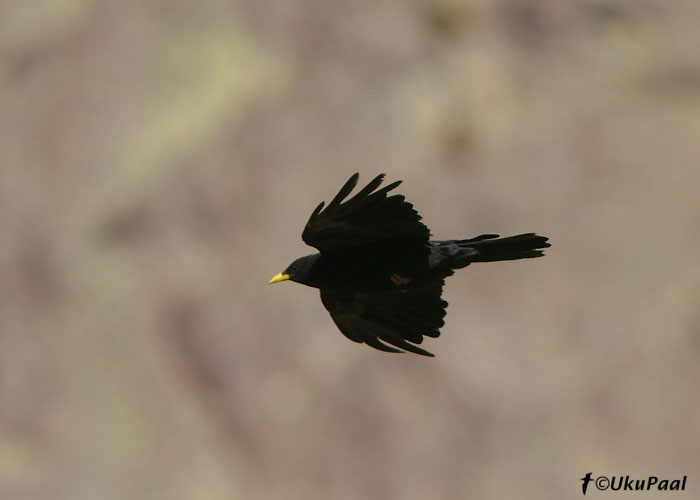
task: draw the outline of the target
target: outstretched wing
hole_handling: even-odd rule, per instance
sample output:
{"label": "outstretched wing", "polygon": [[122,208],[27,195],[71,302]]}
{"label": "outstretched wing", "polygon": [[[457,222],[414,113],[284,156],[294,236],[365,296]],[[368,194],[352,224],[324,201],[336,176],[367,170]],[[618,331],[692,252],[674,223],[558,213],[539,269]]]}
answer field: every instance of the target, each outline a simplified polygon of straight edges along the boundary
{"label": "outstretched wing", "polygon": [[443,319],[446,313],[447,302],[441,299],[444,277],[439,277],[424,287],[413,289],[397,289],[369,292],[340,291],[324,289],[320,291],[322,302],[340,331],[351,340],[360,343],[365,343],[379,350],[390,352],[404,352],[400,349],[427,356],[434,355],[415,345],[422,342],[424,336],[439,337],[439,329],[444,323]]}
{"label": "outstretched wing", "polygon": [[378,175],[364,188],[351,198],[343,202],[357,184],[359,174],[355,173],[346,183],[324,210],[324,201],[313,211],[302,233],[302,238],[306,244],[315,247],[323,253],[332,253],[355,247],[375,244],[397,239],[412,239],[425,242],[430,235],[428,228],[420,222],[421,218],[412,205],[401,195],[387,196],[387,193],[397,187],[402,181],[394,182],[380,189],[376,190],[382,182],[384,174]]}

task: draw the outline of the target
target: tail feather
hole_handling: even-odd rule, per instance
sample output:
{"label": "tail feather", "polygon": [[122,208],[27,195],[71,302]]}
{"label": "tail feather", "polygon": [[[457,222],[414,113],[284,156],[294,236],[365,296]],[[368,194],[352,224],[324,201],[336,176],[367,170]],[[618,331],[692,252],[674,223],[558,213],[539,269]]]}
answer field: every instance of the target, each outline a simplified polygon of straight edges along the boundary
{"label": "tail feather", "polygon": [[431,242],[431,251],[429,259],[429,265],[431,269],[445,267],[452,269],[457,269],[465,267],[474,262],[487,262],[535,258],[543,255],[543,249],[549,247],[548,238],[531,233],[527,233],[508,237],[501,238],[496,234],[484,234],[471,239],[439,241]]}
{"label": "tail feather", "polygon": [[539,236],[534,233],[527,233],[508,237],[500,238],[495,235],[484,235],[468,240],[460,240],[457,243],[460,248],[470,248],[477,252],[470,257],[471,262],[487,262],[539,257],[543,255],[542,249],[552,246],[547,241],[547,237]]}

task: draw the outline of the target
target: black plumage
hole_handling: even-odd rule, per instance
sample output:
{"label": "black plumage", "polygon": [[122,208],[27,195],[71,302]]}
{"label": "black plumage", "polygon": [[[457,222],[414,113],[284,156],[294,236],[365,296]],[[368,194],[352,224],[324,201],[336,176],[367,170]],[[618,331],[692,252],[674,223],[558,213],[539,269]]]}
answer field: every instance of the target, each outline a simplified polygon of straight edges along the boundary
{"label": "black plumage", "polygon": [[445,278],[453,274],[453,270],[465,267],[473,262],[486,262],[539,257],[543,255],[542,249],[549,247],[548,238],[531,233],[502,238],[495,234],[485,234],[470,239],[429,241],[430,233],[413,206],[400,194],[387,194],[402,182],[397,181],[379,189],[385,174],[378,176],[347,201],[360,176],[356,172],[326,207],[323,201],[312,213],[302,233],[302,240],[321,252],[296,259],[285,271],[270,279],[270,283],[289,280],[320,289],[322,303],[341,332],[351,340],[388,352],[408,351],[427,356],[433,355],[415,344],[421,344],[424,336],[438,337],[448,303],[440,298]]}

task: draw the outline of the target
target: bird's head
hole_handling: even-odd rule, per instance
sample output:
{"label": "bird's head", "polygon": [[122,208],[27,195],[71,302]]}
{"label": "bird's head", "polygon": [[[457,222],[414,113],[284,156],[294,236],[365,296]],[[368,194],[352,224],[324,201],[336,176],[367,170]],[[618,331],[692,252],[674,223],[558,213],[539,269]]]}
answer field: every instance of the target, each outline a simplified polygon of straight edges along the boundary
{"label": "bird's head", "polygon": [[268,282],[270,284],[282,281],[289,280],[304,284],[310,284],[310,270],[320,256],[320,254],[312,254],[297,259],[290,264],[283,272],[276,275]]}

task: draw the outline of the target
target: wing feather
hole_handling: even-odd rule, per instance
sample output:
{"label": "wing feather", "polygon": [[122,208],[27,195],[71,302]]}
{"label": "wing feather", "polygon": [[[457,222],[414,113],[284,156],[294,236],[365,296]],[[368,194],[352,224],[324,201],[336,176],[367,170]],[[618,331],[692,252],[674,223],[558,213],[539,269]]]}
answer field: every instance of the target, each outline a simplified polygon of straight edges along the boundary
{"label": "wing feather", "polygon": [[443,319],[446,313],[447,302],[441,299],[444,276],[439,276],[424,287],[412,289],[388,290],[366,292],[340,291],[321,289],[322,302],[341,332],[352,341],[369,345],[377,349],[390,352],[399,352],[408,351],[427,356],[433,355],[416,345],[422,343],[424,336],[438,337],[440,328],[444,323]]}
{"label": "wing feather", "polygon": [[359,176],[356,172],[344,185],[328,205],[324,207],[324,203],[319,204],[311,215],[302,233],[302,238],[308,245],[316,247],[323,253],[337,253],[355,247],[367,246],[397,240],[409,240],[419,244],[426,243],[430,234],[428,228],[420,221],[421,217],[409,202],[401,195],[387,196],[389,192],[399,186],[402,181],[396,181],[378,190],[384,178],[384,174],[378,175],[352,197],[346,200],[357,184]]}
{"label": "wing feather", "polygon": [[359,178],[359,173],[354,173],[351,177],[344,185],[328,206],[328,209],[333,209],[341,203],[352,191],[355,187]]}

